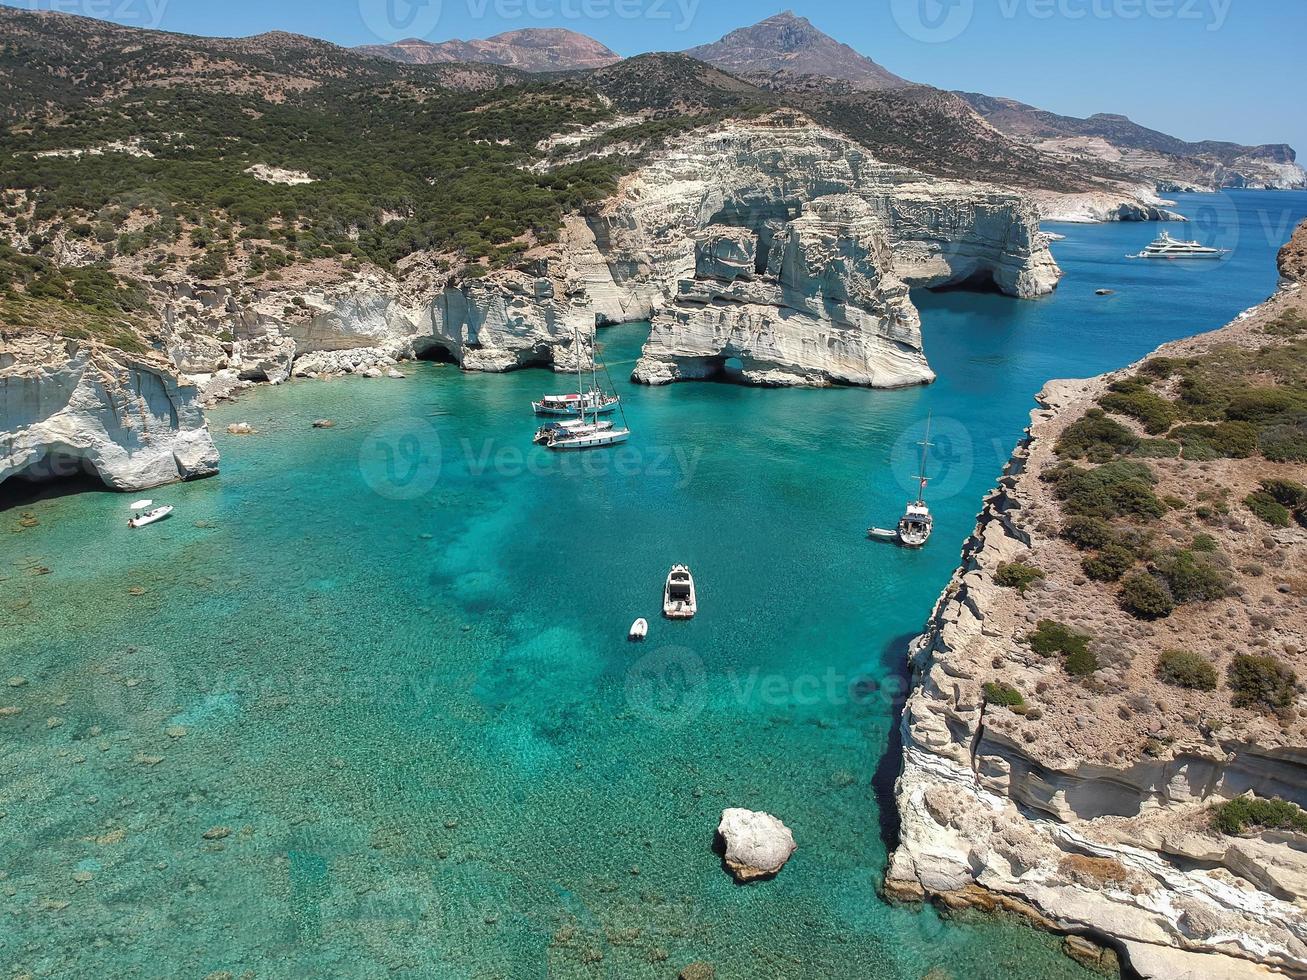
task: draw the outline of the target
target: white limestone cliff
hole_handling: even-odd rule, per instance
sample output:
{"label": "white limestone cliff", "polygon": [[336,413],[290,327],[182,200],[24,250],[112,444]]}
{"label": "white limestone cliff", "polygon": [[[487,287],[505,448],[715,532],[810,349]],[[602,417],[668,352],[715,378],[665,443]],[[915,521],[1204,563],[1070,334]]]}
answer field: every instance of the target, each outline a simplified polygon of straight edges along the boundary
{"label": "white limestone cliff", "polygon": [[[1032,206],[1021,196],[984,185],[945,181],[876,161],[865,148],[792,112],[779,112],[758,120],[731,122],[681,136],[645,167],[628,177],[590,225],[617,287],[656,292],[653,336],[633,377],[652,383],[711,376],[726,357],[745,363],[744,380],[762,384],[853,384],[897,386],[931,380],[906,287],[991,284],[1011,295],[1028,298],[1051,292],[1060,277]],[[753,239],[754,276],[730,275],[724,286],[720,267],[702,264],[704,234],[713,235],[719,247],[729,237],[723,228]],[[596,298],[596,313],[617,320],[627,311],[609,310]],[[796,243],[786,269],[777,242]]]}
{"label": "white limestone cliff", "polygon": [[[895,794],[901,825],[884,884],[890,897],[1020,911],[1049,929],[1094,936],[1124,953],[1137,975],[1165,980],[1193,977],[1259,978],[1307,973],[1307,836],[1288,830],[1227,836],[1212,829],[1212,807],[1248,792],[1307,804],[1307,751],[1301,726],[1218,702],[1201,708],[1190,690],[1175,694],[1156,679],[1145,649],[1218,643],[1203,619],[1161,629],[1105,618],[1073,548],[1059,539],[1058,508],[1041,476],[1058,461],[1053,448],[1064,427],[1079,419],[1120,373],[1082,382],[1051,382],[1041,393],[1028,438],[1017,450],[964,549],[962,563],[910,651],[911,686],[902,717],[903,759]],[[1104,667],[1082,685],[1030,649],[1025,636],[1049,612],[1074,625],[1092,619]],[[1294,284],[1220,331],[1166,346],[1158,353],[1179,359],[1237,343],[1264,344],[1266,325],[1290,308],[1300,287]],[[1027,595],[996,584],[1000,564],[1017,560],[1035,564],[1048,576]],[[983,684],[997,679],[1026,693],[1017,710],[987,702]],[[1292,529],[1280,538],[1291,567],[1307,545],[1303,533]],[[1300,623],[1280,620],[1275,628],[1300,651]],[[1253,599],[1233,596],[1228,603],[1249,606]],[[1227,613],[1210,602],[1212,617]]]}
{"label": "white limestone cliff", "polygon": [[834,383],[886,387],[926,383],[934,378],[922,352],[919,320],[905,284],[889,271],[889,254],[881,226],[865,201],[852,195],[837,195],[814,200],[805,214],[780,226],[757,230],[736,226],[710,226],[697,237],[695,279],[683,281],[674,300],[653,318],[650,336],[632,377],[649,385],[708,377],[720,373],[727,358],[739,360],[741,379],[755,384],[820,386]]}
{"label": "white limestone cliff", "polygon": [[0,345],[0,419],[4,420],[0,441],[0,483],[12,478],[42,481],[84,473],[100,478],[108,487],[122,491],[136,491],[180,480],[209,475],[217,471],[218,455],[196,399],[196,388],[182,383],[158,360],[94,344],[39,335]]}

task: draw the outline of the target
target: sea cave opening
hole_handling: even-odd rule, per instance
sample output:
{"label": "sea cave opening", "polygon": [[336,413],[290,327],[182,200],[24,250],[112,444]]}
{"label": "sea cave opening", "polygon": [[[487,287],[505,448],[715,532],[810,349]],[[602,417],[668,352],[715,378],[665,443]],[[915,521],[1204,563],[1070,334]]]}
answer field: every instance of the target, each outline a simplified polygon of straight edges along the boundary
{"label": "sea cave opening", "polygon": [[26,506],[40,500],[89,492],[105,491],[106,484],[92,465],[81,457],[73,454],[54,452],[47,454],[0,482],[0,512]]}
{"label": "sea cave opening", "polygon": [[459,365],[459,360],[452,349],[448,346],[437,341],[429,340],[421,344],[415,344],[414,355],[417,360],[437,363]]}

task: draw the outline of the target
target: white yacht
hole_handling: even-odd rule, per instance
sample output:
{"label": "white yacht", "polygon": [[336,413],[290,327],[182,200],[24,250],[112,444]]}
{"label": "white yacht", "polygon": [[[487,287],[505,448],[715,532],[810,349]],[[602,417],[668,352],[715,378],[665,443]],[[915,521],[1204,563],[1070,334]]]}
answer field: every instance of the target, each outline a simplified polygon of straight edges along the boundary
{"label": "white yacht", "polygon": [[[592,449],[616,445],[626,442],[631,434],[624,421],[621,426],[598,418],[602,411],[599,406],[589,404],[589,396],[599,388],[596,382],[588,393],[584,386],[583,372],[580,361],[579,332],[576,337],[578,391],[577,396],[578,417],[556,422],[549,422],[537,429],[533,442],[555,451]],[[592,370],[597,377],[597,352],[592,357]],[[620,400],[613,394],[612,407],[620,409]]]}
{"label": "white yacht", "polygon": [[1229,250],[1206,246],[1197,241],[1184,241],[1174,238],[1166,231],[1162,231],[1161,236],[1139,253],[1127,256],[1129,258],[1156,259],[1209,259],[1218,260],[1229,254]]}
{"label": "white yacht", "polygon": [[664,616],[670,619],[689,619],[694,617],[697,611],[697,594],[692,574],[688,566],[677,564],[672,567],[666,582],[664,600]]}

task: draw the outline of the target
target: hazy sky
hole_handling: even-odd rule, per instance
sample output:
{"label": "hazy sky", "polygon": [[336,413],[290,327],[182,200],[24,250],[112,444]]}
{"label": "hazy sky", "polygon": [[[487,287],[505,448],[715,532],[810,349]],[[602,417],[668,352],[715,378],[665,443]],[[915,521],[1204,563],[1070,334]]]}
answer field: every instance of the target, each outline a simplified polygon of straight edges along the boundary
{"label": "hazy sky", "polygon": [[[1307,0],[794,0],[789,6],[828,33],[910,80],[1010,97],[1068,115],[1114,112],[1186,139],[1224,139],[1245,143],[1288,142],[1307,154],[1307,109],[1302,98],[1307,26]],[[522,27],[563,26],[594,36],[624,56],[651,50],[677,50],[708,41],[783,9],[744,0],[207,0],[0,0],[12,6],[60,10],[177,32],[231,36],[285,29],[351,46],[415,35],[434,40],[479,37]]]}

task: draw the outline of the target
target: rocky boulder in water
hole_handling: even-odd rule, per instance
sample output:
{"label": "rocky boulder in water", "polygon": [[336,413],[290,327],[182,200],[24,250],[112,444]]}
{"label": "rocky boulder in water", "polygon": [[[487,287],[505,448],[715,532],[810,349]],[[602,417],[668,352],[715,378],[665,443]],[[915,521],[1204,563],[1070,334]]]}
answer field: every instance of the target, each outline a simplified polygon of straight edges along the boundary
{"label": "rocky boulder in water", "polygon": [[729,808],[724,810],[716,832],[725,848],[723,859],[725,866],[739,883],[774,877],[789,860],[797,847],[790,829],[777,818],[769,814],[738,808]]}

